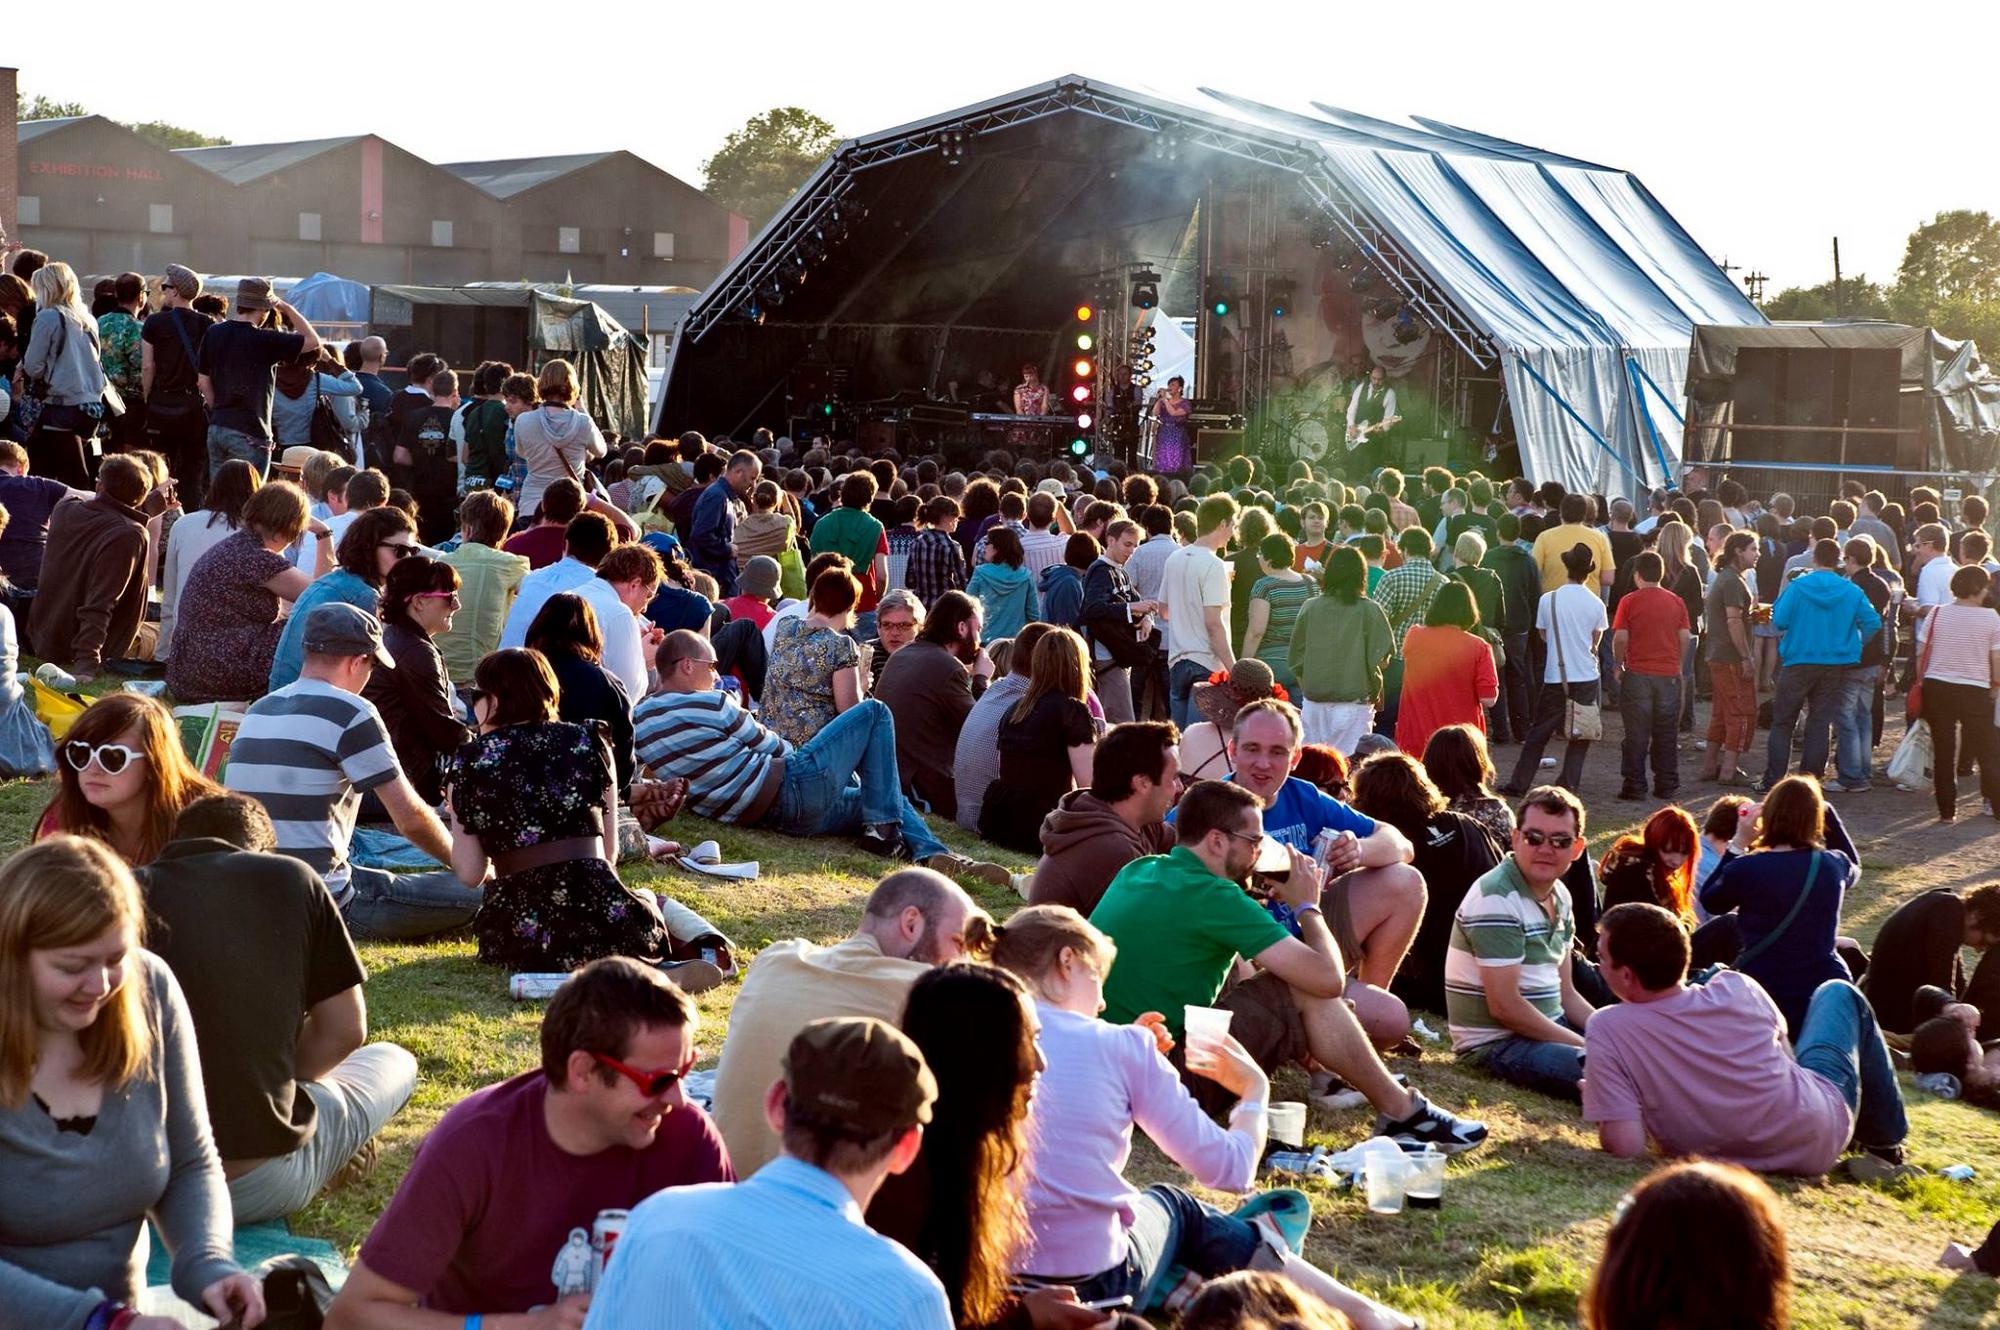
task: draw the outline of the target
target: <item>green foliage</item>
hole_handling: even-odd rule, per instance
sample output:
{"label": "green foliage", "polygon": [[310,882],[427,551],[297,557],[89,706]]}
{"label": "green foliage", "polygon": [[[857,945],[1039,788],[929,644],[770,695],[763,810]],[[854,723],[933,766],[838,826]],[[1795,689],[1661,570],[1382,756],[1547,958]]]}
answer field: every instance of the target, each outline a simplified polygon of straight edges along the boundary
{"label": "green foliage", "polygon": [[703,164],[707,192],[720,203],[748,219],[754,229],[763,225],[791,196],[839,141],[834,126],[817,115],[796,106],[776,108],[751,118],[744,127],[731,133],[714,155]]}
{"label": "green foliage", "polygon": [[1860,274],[1842,279],[1837,303],[1833,282],[1784,289],[1762,304],[1766,315],[1775,320],[1822,320],[1836,317],[1890,319],[1910,324],[1932,326],[1947,337],[1973,340],[1984,350],[2000,349],[2000,221],[1987,212],[1961,209],[1942,212],[1910,233],[1894,285],[1883,287]]}
{"label": "green foliage", "polygon": [[1863,273],[1841,279],[1837,300],[1835,286],[1831,281],[1810,287],[1785,289],[1764,303],[1763,312],[1773,320],[1819,321],[1836,317],[1888,319],[1892,317],[1888,292],[1879,284],[1868,280]]}
{"label": "green foliage", "polygon": [[[141,137],[166,150],[185,148],[229,145],[230,139],[206,134],[162,121],[148,121],[124,125]],[[86,116],[92,114],[84,104],[76,102],[59,102],[39,94],[29,100],[16,90],[17,115],[22,121]]]}

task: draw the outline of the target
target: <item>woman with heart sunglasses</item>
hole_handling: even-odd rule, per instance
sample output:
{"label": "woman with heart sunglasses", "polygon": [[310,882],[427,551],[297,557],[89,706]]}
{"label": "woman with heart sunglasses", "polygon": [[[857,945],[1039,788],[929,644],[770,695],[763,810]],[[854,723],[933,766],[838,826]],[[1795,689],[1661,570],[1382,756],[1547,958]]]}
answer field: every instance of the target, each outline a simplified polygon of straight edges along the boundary
{"label": "woman with heart sunglasses", "polygon": [[171,838],[179,811],[198,798],[220,792],[220,787],[202,775],[186,757],[172,713],[159,700],[134,693],[113,693],[100,698],[78,717],[58,748],[58,789],[37,826],[36,840],[61,832],[106,842],[129,866],[149,864]]}

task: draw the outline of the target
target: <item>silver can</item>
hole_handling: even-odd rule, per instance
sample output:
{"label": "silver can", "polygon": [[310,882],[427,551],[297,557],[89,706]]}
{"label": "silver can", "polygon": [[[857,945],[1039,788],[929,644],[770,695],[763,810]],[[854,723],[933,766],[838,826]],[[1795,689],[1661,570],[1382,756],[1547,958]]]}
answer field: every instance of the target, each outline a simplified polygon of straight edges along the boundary
{"label": "silver can", "polygon": [[618,1242],[628,1227],[630,1211],[623,1209],[605,1209],[599,1211],[593,1223],[591,1233],[591,1245],[593,1256],[593,1288],[601,1284],[607,1267]]}
{"label": "silver can", "polygon": [[509,996],[516,1000],[545,1000],[553,997],[556,992],[570,977],[567,973],[530,973],[512,974],[509,983]]}

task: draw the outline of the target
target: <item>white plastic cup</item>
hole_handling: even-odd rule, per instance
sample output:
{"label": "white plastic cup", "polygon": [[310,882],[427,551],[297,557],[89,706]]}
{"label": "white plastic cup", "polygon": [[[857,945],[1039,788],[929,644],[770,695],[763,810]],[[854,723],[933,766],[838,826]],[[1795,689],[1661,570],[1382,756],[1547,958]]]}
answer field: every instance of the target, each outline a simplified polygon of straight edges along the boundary
{"label": "white plastic cup", "polygon": [[1184,1007],[1184,1033],[1190,1054],[1198,1048],[1207,1051],[1219,1044],[1228,1035],[1233,1013],[1229,1010],[1189,1004]]}
{"label": "white plastic cup", "polygon": [[1268,1116],[1268,1135],[1271,1140],[1295,1148],[1302,1148],[1306,1118],[1306,1105],[1302,1102],[1277,1102],[1269,1105]]}
{"label": "white plastic cup", "polygon": [[1406,1161],[1409,1169],[1405,1190],[1406,1199],[1413,1208],[1440,1209],[1446,1169],[1446,1156],[1432,1147],[1422,1154],[1410,1156]]}
{"label": "white plastic cup", "polygon": [[1401,1157],[1384,1154],[1372,1154],[1367,1157],[1365,1175],[1366,1202],[1369,1213],[1387,1215],[1400,1214],[1404,1207],[1406,1182],[1409,1166]]}

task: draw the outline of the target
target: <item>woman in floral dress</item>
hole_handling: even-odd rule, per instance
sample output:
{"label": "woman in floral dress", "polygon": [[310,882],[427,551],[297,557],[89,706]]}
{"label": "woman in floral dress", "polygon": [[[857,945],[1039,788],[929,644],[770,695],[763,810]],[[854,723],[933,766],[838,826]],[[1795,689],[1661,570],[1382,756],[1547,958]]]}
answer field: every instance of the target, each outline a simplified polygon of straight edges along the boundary
{"label": "woman in floral dress", "polygon": [[[594,728],[559,721],[557,681],[539,652],[507,648],[485,657],[475,670],[474,709],[480,732],[453,760],[447,802],[454,834],[454,868],[476,880],[490,859],[496,873],[472,922],[481,960],[519,971],[569,971],[604,956],[622,955],[659,964],[687,991],[697,992],[721,982],[722,970],[704,959],[676,963],[669,958],[676,947],[657,901],[622,884],[611,860],[617,849],[615,776],[607,743]],[[725,950],[727,943],[710,928],[682,948]]]}

